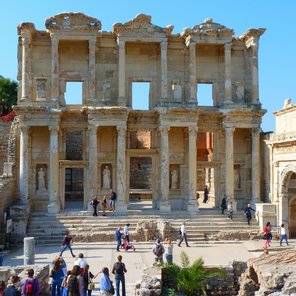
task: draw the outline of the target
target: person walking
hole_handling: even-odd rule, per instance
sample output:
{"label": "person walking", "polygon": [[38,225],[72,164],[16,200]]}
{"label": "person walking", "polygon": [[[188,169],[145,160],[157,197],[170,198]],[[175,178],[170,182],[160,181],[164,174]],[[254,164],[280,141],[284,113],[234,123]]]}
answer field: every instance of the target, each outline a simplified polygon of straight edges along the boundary
{"label": "person walking", "polygon": [[121,243],[122,234],[121,231],[121,227],[118,227],[115,232],[115,237],[117,244],[116,250],[119,252],[120,251]]}
{"label": "person walking", "polygon": [[180,240],[178,245],[180,248],[182,243],[184,239],[185,240],[186,246],[189,247],[189,245],[187,239],[187,232],[185,227],[185,223],[182,223],[180,230],[181,239]]}
{"label": "person walking", "polygon": [[173,245],[170,238],[166,238],[164,242],[165,254],[166,260],[169,265],[172,264],[173,260]]}
{"label": "person walking", "polygon": [[18,286],[20,281],[20,279],[17,275],[13,275],[12,277],[11,275],[10,282],[11,284],[6,288],[5,288],[3,292],[3,296],[21,296],[21,291],[18,290]]}
{"label": "person walking", "polygon": [[221,203],[221,212],[223,216],[224,214],[224,213],[227,208],[226,196],[224,194],[224,196]]}
{"label": "person walking", "polygon": [[228,211],[228,217],[232,222],[233,220],[233,204],[231,200],[228,205],[228,209],[227,207]]}
{"label": "person walking", "polygon": [[285,240],[287,246],[289,245],[288,243],[286,231],[285,224],[281,224],[280,231],[280,246],[282,246],[283,239],[284,240]]}
{"label": "person walking", "polygon": [[62,244],[62,248],[63,248],[60,253],[61,258],[63,253],[67,248],[70,250],[72,257],[76,257],[75,256],[71,247],[72,236],[70,234],[68,230],[65,233],[64,239]]}
{"label": "person walking", "polygon": [[61,294],[61,286],[63,281],[64,275],[63,269],[61,263],[61,262],[58,258],[54,261],[54,265],[50,273],[50,277],[52,278],[52,291],[51,296],[60,296]]}
{"label": "person walking", "polygon": [[129,229],[127,228],[131,225],[128,223],[124,226],[123,234],[124,238],[128,243],[130,241],[129,234]]}
{"label": "person walking", "polygon": [[93,216],[98,216],[97,209],[97,205],[98,207],[99,202],[96,195],[95,197],[94,195],[94,197],[91,202],[91,204],[93,208]]}
{"label": "person walking", "polygon": [[265,244],[267,247],[270,247],[271,242],[272,238],[272,234],[271,231],[272,227],[270,222],[267,222],[266,225],[263,230],[264,234]]}
{"label": "person walking", "polygon": [[115,276],[116,290],[116,296],[120,296],[120,282],[121,284],[122,294],[121,296],[126,296],[125,281],[125,274],[127,271],[125,265],[122,261],[122,256],[120,255],[117,257],[118,261],[113,265],[112,272]]}
{"label": "person walking", "polygon": [[255,212],[257,211],[253,209],[249,203],[245,209],[245,213],[247,218],[248,225],[250,225],[250,222],[252,218],[252,211]]}
{"label": "person walking", "polygon": [[34,278],[34,271],[33,269],[29,269],[27,273],[28,277],[24,282],[23,293],[24,296],[36,296],[40,294],[41,292],[41,291],[38,279]]}
{"label": "person walking", "polygon": [[160,239],[157,239],[155,244],[152,250],[155,256],[155,260],[154,264],[159,264],[157,263],[163,264],[163,255],[165,251],[164,246],[161,244]]}
{"label": "person walking", "polygon": [[207,203],[208,201],[209,191],[207,186],[206,184],[204,191],[204,196],[203,203]]}
{"label": "person walking", "polygon": [[102,270],[102,273],[99,284],[99,295],[102,296],[109,296],[114,294],[112,290],[112,293],[111,291],[113,287],[112,282],[109,276],[109,269],[106,267],[105,266]]}

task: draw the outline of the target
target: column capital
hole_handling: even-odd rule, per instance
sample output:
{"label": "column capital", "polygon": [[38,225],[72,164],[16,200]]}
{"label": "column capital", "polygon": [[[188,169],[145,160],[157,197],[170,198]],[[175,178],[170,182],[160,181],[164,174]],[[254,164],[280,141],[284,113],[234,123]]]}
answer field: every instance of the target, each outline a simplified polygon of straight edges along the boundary
{"label": "column capital", "polygon": [[88,40],[90,47],[94,47],[96,44],[96,38],[94,35],[92,38],[91,36]]}
{"label": "column capital", "polygon": [[20,127],[19,128],[22,133],[28,133],[30,128],[30,126],[22,124],[18,126]]}
{"label": "column capital", "polygon": [[160,43],[161,47],[161,50],[167,50],[167,40],[165,37]]}
{"label": "column capital", "polygon": [[188,128],[188,132],[190,136],[196,136],[196,134],[198,131],[198,127],[189,126]]}
{"label": "column capital", "polygon": [[91,132],[95,132],[96,134],[98,127],[98,126],[93,125],[89,125],[88,128],[89,131]]}
{"label": "column capital", "polygon": [[225,132],[229,134],[234,132],[235,130],[235,128],[233,127],[224,127],[225,131]]}
{"label": "column capital", "polygon": [[166,134],[167,135],[170,129],[170,126],[159,126],[159,128],[158,129],[161,134],[161,135],[165,135]]}
{"label": "column capital", "polygon": [[126,132],[127,128],[126,126],[116,126],[116,130],[117,130],[119,138],[120,137],[124,137]]}
{"label": "column capital", "polygon": [[259,137],[261,132],[261,128],[252,128],[252,137],[254,138],[255,137]]}
{"label": "column capital", "polygon": [[24,46],[28,46],[30,44],[31,40],[31,36],[28,34],[23,34],[21,35],[22,45]]}
{"label": "column capital", "polygon": [[50,132],[53,133],[54,133],[59,131],[59,127],[55,126],[50,126],[48,127]]}
{"label": "column capital", "polygon": [[125,40],[123,40],[119,38],[117,38],[117,42],[119,49],[124,49],[125,47]]}
{"label": "column capital", "polygon": [[232,46],[232,42],[230,42],[225,44],[224,45],[224,50],[226,51],[230,51]]}

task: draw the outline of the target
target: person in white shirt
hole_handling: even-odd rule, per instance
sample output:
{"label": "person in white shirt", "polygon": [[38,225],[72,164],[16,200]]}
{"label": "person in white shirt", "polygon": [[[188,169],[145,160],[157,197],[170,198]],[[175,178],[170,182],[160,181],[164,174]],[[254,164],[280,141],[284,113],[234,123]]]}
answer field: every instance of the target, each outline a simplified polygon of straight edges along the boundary
{"label": "person in white shirt", "polygon": [[231,200],[230,203],[228,205],[228,218],[232,219],[230,220],[233,221],[233,205]]}
{"label": "person in white shirt", "polygon": [[286,232],[285,225],[283,224],[281,224],[280,233],[280,246],[282,246],[282,241],[285,240],[287,245],[288,245],[287,235]]}
{"label": "person in white shirt", "polygon": [[129,229],[127,228],[131,225],[128,223],[124,226],[123,233],[123,235],[125,239],[129,242]]}
{"label": "person in white shirt", "polygon": [[88,264],[86,260],[84,259],[84,255],[81,253],[79,253],[78,257],[79,257],[74,263],[74,265],[76,265],[80,266],[80,273],[83,273],[84,270],[86,265]]}
{"label": "person in white shirt", "polygon": [[178,246],[181,247],[181,244],[183,241],[184,238],[187,247],[189,247],[187,239],[187,234],[186,230],[185,225],[183,222],[180,229],[181,238],[179,242]]}

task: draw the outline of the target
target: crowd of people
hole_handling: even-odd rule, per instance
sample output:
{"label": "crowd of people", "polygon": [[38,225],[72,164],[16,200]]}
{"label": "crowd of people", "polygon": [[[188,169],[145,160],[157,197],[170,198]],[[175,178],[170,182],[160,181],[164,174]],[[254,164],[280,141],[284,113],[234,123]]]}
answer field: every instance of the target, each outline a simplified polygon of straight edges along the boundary
{"label": "crowd of people", "polygon": [[102,216],[106,216],[106,210],[109,208],[110,211],[115,212],[116,210],[116,205],[117,195],[115,191],[111,188],[109,194],[105,194],[101,201],[97,195],[94,196],[90,202],[90,204],[93,208],[93,216],[98,216],[98,207],[101,202],[101,204]]}

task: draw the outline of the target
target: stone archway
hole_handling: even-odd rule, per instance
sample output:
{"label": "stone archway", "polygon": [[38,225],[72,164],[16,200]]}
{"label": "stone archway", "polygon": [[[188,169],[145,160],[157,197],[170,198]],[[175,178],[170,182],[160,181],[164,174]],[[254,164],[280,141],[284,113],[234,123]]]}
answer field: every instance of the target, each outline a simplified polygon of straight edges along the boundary
{"label": "stone archway", "polygon": [[289,234],[290,238],[295,238],[296,236],[296,196],[294,196],[289,205]]}

